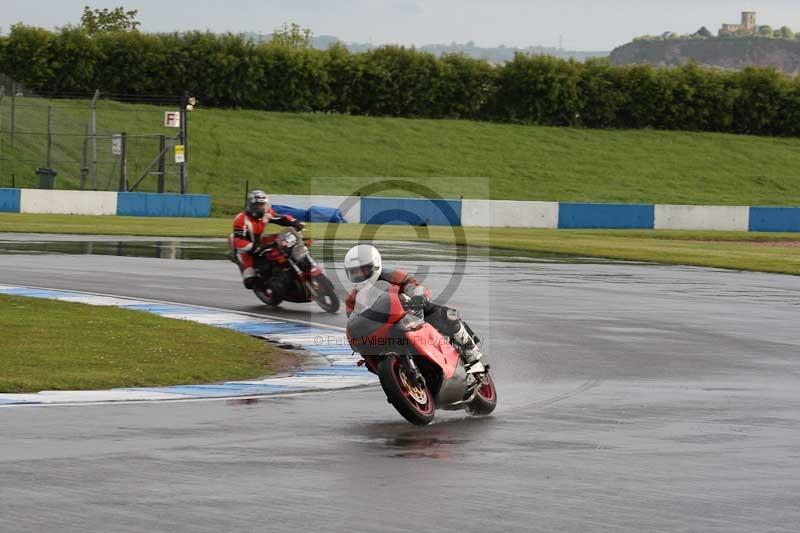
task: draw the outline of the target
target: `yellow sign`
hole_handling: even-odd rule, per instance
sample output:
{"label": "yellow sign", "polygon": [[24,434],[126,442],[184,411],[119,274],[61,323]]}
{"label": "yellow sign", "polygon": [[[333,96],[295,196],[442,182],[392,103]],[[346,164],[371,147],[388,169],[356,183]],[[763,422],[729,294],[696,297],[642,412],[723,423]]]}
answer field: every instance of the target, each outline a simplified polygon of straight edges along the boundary
{"label": "yellow sign", "polygon": [[174,156],[175,163],[185,163],[185,145],[174,145]]}

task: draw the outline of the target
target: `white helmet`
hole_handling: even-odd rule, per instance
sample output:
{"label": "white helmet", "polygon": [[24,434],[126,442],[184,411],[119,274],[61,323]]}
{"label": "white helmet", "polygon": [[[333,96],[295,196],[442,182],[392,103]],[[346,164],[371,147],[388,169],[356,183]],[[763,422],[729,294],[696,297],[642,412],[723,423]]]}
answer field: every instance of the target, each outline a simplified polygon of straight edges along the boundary
{"label": "white helmet", "polygon": [[382,260],[379,251],[373,246],[366,244],[361,244],[351,248],[346,254],[344,260],[344,267],[348,278],[357,290],[370,283],[375,282],[381,274],[382,268]]}

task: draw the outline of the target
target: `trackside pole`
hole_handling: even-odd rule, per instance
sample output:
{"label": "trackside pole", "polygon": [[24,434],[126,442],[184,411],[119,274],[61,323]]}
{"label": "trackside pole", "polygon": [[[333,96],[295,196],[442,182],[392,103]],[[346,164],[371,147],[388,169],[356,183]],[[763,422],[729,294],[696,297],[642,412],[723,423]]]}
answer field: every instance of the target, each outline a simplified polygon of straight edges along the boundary
{"label": "trackside pole", "polygon": [[[2,172],[2,162],[3,158],[2,149],[3,138],[2,127],[2,107],[0,107],[0,175]],[[0,85],[0,104],[1,106],[5,93],[5,86]]]}
{"label": "trackside pole", "polygon": [[97,173],[97,135],[96,112],[97,101],[100,95],[99,89],[95,91],[90,107],[91,111],[90,131],[92,143],[92,164],[91,168],[92,188],[95,192],[98,188]]}
{"label": "trackside pole", "polygon": [[88,152],[89,130],[88,124],[85,129],[85,136],[82,145],[82,154],[80,174],[80,190],[86,190],[87,175],[89,170],[88,165]]}
{"label": "trackside pole", "polygon": [[46,168],[51,168],[52,164],[52,105],[48,105],[47,110],[47,139],[46,162]]}
{"label": "trackside pole", "polygon": [[158,193],[165,193],[165,188],[166,152],[166,135],[159,135],[159,145],[160,155],[158,163]]}
{"label": "trackside pole", "polygon": [[127,151],[126,143],[126,133],[122,132],[120,135],[121,141],[120,168],[120,173],[119,192],[127,192],[127,178],[126,149]]}
{"label": "trackside pole", "polygon": [[180,193],[185,195],[188,191],[188,165],[187,142],[187,111],[186,107],[188,104],[188,91],[184,93],[181,99],[180,110],[180,119],[179,142],[183,147],[184,153],[184,158],[183,162],[179,163],[180,173]]}
{"label": "trackside pole", "polygon": [[11,113],[10,136],[10,146],[13,147],[14,145],[15,128],[16,120],[16,97],[17,89],[16,82],[12,82],[11,87]]}

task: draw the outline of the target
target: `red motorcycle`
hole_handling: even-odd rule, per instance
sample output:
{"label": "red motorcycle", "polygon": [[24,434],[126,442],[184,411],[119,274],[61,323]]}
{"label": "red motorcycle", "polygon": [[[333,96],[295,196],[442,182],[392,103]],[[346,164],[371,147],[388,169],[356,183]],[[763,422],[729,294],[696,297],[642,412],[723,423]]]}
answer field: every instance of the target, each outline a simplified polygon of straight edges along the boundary
{"label": "red motorcycle", "polygon": [[380,382],[388,400],[404,418],[415,425],[428,425],[433,421],[435,409],[454,410],[463,409],[473,415],[487,415],[495,410],[497,399],[497,393],[487,365],[485,371],[477,374],[467,373],[463,359],[452,343],[422,317],[421,313],[412,311],[408,306],[409,298],[396,286],[380,282],[358,291],[355,308],[348,320],[346,329],[348,341],[354,350],[361,354],[368,369],[379,376]]}
{"label": "red motorcycle", "polygon": [[278,306],[283,301],[302,303],[314,301],[326,312],[336,313],[340,306],[340,301],[335,292],[333,285],[320,266],[315,262],[308,249],[313,241],[302,238],[302,234],[293,228],[287,228],[278,234],[262,236],[260,251],[254,256],[254,264],[258,278],[253,289],[254,294],[267,306]]}

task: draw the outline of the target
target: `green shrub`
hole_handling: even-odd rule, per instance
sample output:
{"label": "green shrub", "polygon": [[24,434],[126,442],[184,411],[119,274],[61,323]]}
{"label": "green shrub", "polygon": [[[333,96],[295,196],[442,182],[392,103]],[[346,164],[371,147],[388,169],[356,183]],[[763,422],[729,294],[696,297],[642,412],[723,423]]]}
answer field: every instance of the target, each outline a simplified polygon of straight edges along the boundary
{"label": "green shrub", "polygon": [[459,55],[436,56],[410,48],[386,46],[363,53],[350,53],[340,44],[323,51],[282,41],[257,45],[238,35],[191,32],[183,34],[147,34],[136,32],[105,32],[90,36],[82,28],[66,27],[54,32],[18,24],[0,42],[0,71],[33,90],[44,93],[90,93],[98,88],[105,93],[139,96],[178,95],[188,90],[207,106],[406,117],[478,119],[557,126],[581,126],[593,128],[649,128],[746,133],[768,135],[797,135],[800,131],[800,81],[770,69],[750,68],[736,73],[690,66],[659,70],[645,65],[614,67],[602,59],[582,63],[550,57],[519,54],[501,66]]}

